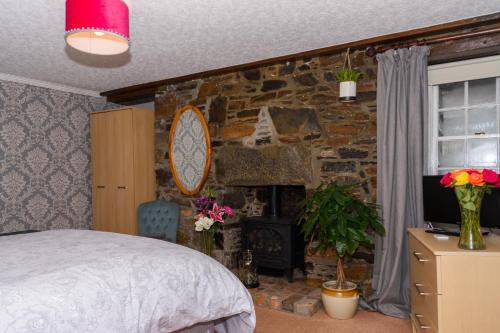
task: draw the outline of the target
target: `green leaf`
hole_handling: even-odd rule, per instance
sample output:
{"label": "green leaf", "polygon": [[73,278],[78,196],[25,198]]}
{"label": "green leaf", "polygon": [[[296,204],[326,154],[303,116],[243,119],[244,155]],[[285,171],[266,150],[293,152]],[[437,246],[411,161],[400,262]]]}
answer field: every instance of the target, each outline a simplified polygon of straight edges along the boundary
{"label": "green leaf", "polygon": [[359,246],[359,242],[353,239],[349,238],[348,237],[346,241],[347,247],[347,253],[352,256],[358,247]]}
{"label": "green leaf", "polygon": [[375,220],[371,223],[371,226],[376,233],[383,236],[384,234],[385,236],[385,228],[383,224]]}
{"label": "green leaf", "polygon": [[336,251],[338,256],[340,257],[344,257],[345,253],[347,249],[347,245],[344,241],[340,241],[340,240],[336,242]]}
{"label": "green leaf", "polygon": [[364,240],[363,233],[358,230],[352,229],[354,228],[349,227],[347,230],[350,235],[349,236],[354,240],[358,241],[362,241]]}

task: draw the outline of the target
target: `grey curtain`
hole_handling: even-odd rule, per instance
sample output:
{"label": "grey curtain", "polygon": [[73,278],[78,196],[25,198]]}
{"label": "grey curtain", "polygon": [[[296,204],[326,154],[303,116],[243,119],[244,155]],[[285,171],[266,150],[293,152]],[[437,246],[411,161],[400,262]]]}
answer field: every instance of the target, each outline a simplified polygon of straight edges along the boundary
{"label": "grey curtain", "polygon": [[383,221],[386,231],[386,236],[376,238],[374,271],[372,285],[375,292],[364,306],[395,317],[408,318],[410,309],[409,262],[406,230],[411,227],[423,227],[422,179],[426,149],[428,96],[427,60],[430,50],[428,46],[418,46],[407,49],[390,50],[378,55],[377,105],[377,202],[381,205]]}

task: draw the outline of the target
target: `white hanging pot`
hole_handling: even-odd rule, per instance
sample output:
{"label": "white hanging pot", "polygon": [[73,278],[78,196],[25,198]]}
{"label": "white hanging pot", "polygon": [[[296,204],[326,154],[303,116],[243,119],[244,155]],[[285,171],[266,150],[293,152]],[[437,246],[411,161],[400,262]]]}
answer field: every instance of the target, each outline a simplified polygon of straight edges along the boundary
{"label": "white hanging pot", "polygon": [[340,82],[339,99],[339,101],[344,102],[352,102],[356,101],[356,82],[354,81],[342,81],[344,82]]}

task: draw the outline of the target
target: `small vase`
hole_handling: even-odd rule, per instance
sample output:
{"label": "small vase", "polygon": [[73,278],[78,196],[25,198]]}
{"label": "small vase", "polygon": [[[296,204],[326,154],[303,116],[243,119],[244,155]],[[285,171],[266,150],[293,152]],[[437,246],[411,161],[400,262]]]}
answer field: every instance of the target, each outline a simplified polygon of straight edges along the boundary
{"label": "small vase", "polygon": [[485,190],[484,188],[477,187],[455,186],[455,192],[460,206],[461,218],[460,236],[458,246],[460,249],[477,250],[485,249],[485,244],[480,227],[480,213],[481,205]]}
{"label": "small vase", "polygon": [[203,238],[204,252],[207,256],[211,256],[212,254],[213,239],[214,237],[213,233],[208,230],[203,230]]}

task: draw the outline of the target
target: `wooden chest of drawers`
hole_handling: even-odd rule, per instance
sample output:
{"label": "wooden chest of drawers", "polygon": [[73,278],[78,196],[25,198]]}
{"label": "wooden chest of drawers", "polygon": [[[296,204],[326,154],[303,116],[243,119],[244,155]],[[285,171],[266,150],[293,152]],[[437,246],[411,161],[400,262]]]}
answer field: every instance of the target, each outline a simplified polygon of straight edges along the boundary
{"label": "wooden chest of drawers", "polygon": [[486,245],[486,250],[478,251],[461,250],[457,248],[458,237],[451,237],[447,240],[438,240],[431,234],[425,233],[423,229],[409,229],[409,246],[411,281],[411,317],[414,333],[500,333],[500,235],[490,235],[485,237]]}

